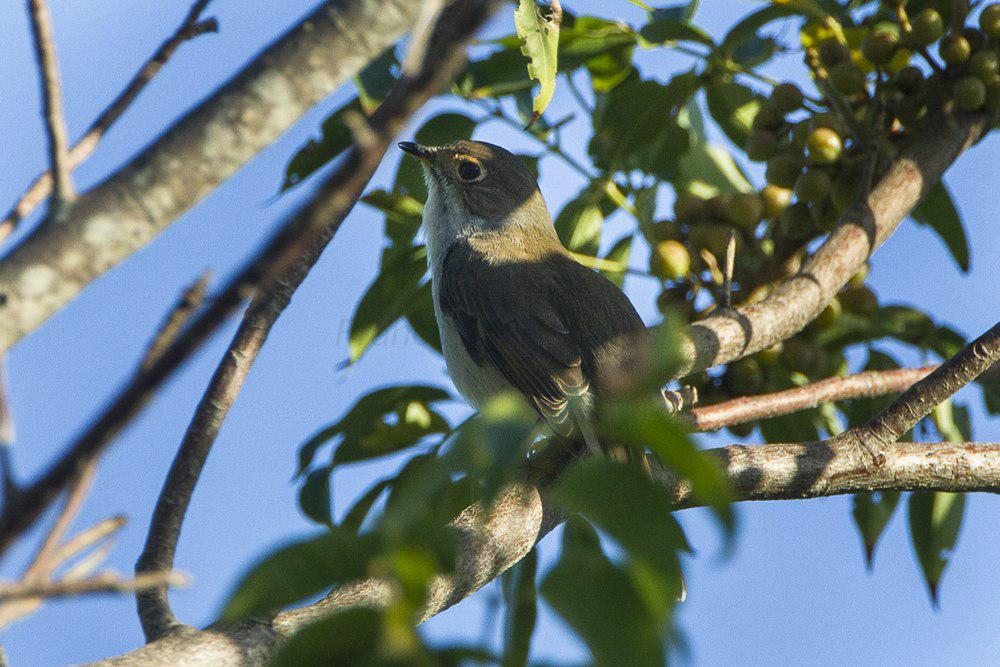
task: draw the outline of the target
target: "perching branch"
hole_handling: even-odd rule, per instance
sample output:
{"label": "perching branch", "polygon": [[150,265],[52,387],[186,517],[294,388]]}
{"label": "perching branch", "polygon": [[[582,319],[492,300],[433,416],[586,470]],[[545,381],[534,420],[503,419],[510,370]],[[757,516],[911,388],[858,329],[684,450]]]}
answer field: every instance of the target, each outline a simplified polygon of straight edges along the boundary
{"label": "perching branch", "polygon": [[[287,230],[299,230],[299,236],[288,248],[275,250],[266,264],[268,277],[260,277],[261,285],[199,403],[165,481],[153,513],[144,549],[136,565],[136,573],[172,569],[176,548],[186,511],[203,466],[224,420],[271,329],[340,226],[385,153],[390,140],[408,116],[448,83],[465,62],[464,51],[466,41],[492,11],[493,2],[463,2],[451,7],[440,19],[423,27],[432,36],[414,35],[417,42],[426,41],[431,49],[418,60],[419,67],[402,78],[367,122],[356,133],[356,146],[311,202],[286,225]],[[137,594],[137,608],[147,641],[153,641],[180,624],[170,608],[166,588],[150,588]]]}
{"label": "perching branch", "polygon": [[61,85],[49,10],[45,0],[28,0],[28,8],[42,85],[43,111],[47,136],[50,167],[55,187],[55,210],[59,211],[66,204],[72,201],[75,196],[68,155],[68,139],[62,102]]}
{"label": "perching branch", "polygon": [[[91,155],[108,129],[119,119],[143,90],[183,43],[203,34],[218,31],[218,23],[214,18],[201,20],[201,15],[211,0],[198,0],[191,8],[174,34],[162,44],[137,72],[123,90],[98,117],[79,141],[68,150],[67,158],[69,170],[75,168]],[[16,228],[18,223],[26,217],[53,191],[52,171],[46,171],[37,177],[0,223],[0,242]]]}
{"label": "perching branch", "polygon": [[241,72],[178,121],[126,165],[79,198],[60,225],[43,226],[32,233],[0,262],[0,352],[4,351],[55,313],[92,281],[143,246],[276,139],[306,112],[395,42],[412,25],[420,5],[408,0],[328,0],[256,57]]}

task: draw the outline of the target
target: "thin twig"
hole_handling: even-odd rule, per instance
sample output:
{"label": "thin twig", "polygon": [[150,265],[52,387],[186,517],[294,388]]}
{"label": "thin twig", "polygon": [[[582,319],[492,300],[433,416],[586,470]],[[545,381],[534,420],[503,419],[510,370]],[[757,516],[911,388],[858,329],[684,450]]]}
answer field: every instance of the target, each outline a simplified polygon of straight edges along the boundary
{"label": "thin twig", "polygon": [[60,544],[69,527],[75,519],[81,507],[92,484],[96,471],[96,461],[92,460],[85,465],[71,487],[67,495],[66,502],[48,533],[27,571],[26,576],[31,576],[42,572],[51,573],[63,559],[56,557],[57,552],[60,548]]}
{"label": "thin twig", "polygon": [[159,358],[167,347],[172,344],[181,330],[202,304],[207,287],[211,277],[211,271],[204,271],[198,279],[185,289],[181,296],[169,312],[161,325],[159,330],[151,342],[143,359],[140,364],[141,369],[146,370]]}
{"label": "thin twig", "polygon": [[5,601],[29,598],[54,598],[75,597],[93,594],[109,594],[126,593],[157,586],[184,586],[188,584],[188,578],[181,573],[171,571],[148,573],[129,579],[112,572],[105,572],[75,581],[67,581],[0,584],[0,601]]}
{"label": "thin twig", "polygon": [[62,101],[60,79],[51,23],[51,17],[45,0],[28,0],[28,7],[35,46],[35,51],[41,76],[43,104],[43,110],[48,141],[50,170],[54,177],[55,195],[55,213],[75,198],[68,155],[68,140]]}
{"label": "thin twig", "polygon": [[421,63],[426,56],[433,28],[444,6],[444,0],[423,0],[412,34],[407,52],[402,64],[401,71],[404,76],[412,76],[420,71]]}
{"label": "thin twig", "polygon": [[[179,27],[152,55],[140,68],[121,92],[101,113],[83,135],[80,140],[68,150],[68,168],[75,168],[91,155],[108,129],[116,122],[183,43],[204,34],[218,32],[218,22],[213,18],[202,21],[200,17],[211,0],[198,0],[190,9]],[[51,192],[53,187],[51,172],[47,171],[37,177],[0,223],[0,241],[4,240],[16,227],[18,223],[30,214]]]}

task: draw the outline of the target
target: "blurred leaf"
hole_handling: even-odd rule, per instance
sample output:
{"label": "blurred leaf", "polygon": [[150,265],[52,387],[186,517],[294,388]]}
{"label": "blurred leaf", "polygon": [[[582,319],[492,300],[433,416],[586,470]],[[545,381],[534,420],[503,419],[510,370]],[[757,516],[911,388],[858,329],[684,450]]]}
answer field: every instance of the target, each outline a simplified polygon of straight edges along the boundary
{"label": "blurred leaf", "polygon": [[790,11],[804,16],[832,30],[843,38],[842,34],[839,27],[835,21],[832,26],[827,22],[832,18],[826,10],[815,0],[771,0],[772,4],[786,9]]}
{"label": "blurred leaf", "polygon": [[350,531],[354,533],[358,533],[375,503],[384,491],[392,485],[392,479],[383,479],[372,485],[350,508],[339,525],[341,529]]}
{"label": "blurred leaf", "polygon": [[383,632],[384,618],[381,610],[369,607],[353,607],[323,617],[307,625],[281,644],[272,663],[276,667],[300,667],[304,665],[374,665],[380,662],[379,650]]}
{"label": "blurred leaf", "polygon": [[598,546],[575,540],[568,549],[564,539],[564,547],[559,561],[548,573],[540,589],[547,602],[585,642],[598,665],[663,666],[665,660],[663,639],[667,624],[649,609],[629,573],[608,560]]}
{"label": "blurred leaf", "polygon": [[556,217],[554,224],[557,233],[564,246],[571,251],[589,255],[596,255],[599,246],[604,218],[614,210],[614,205],[605,197],[604,190],[591,183],[562,208]]}
{"label": "blurred leaf", "polygon": [[[452,112],[443,112],[429,118],[417,131],[414,138],[417,143],[429,146],[439,146],[470,138],[476,126],[475,120],[464,114]],[[426,201],[427,192],[421,169],[416,159],[404,157],[399,164],[393,187],[393,193],[400,196],[407,196],[421,203]]]}
{"label": "blurred leaf", "polygon": [[355,309],[349,331],[349,358],[352,363],[358,360],[373,342],[409,311],[419,290],[423,277],[427,270],[425,246],[412,246],[388,252],[383,259],[381,269]]}
{"label": "blurred leaf", "polygon": [[652,13],[650,22],[645,25],[640,31],[640,44],[645,47],[654,46],[670,46],[679,41],[687,41],[699,43],[715,49],[715,45],[713,40],[704,30],[684,20],[673,18],[673,14],[659,13],[667,10],[660,10]]}
{"label": "blurred leaf", "polygon": [[614,243],[603,259],[620,265],[624,268],[620,270],[601,269],[600,273],[620,288],[622,287],[629,262],[631,249],[633,241],[633,235],[626,235]]}
{"label": "blurred leaf", "polygon": [[814,409],[762,420],[760,426],[761,433],[767,443],[799,442],[810,442],[820,440]]}
{"label": "blurred leaf", "polygon": [[938,594],[940,581],[958,537],[964,512],[965,502],[965,494],[940,492],[915,492],[910,495],[909,506],[909,518],[911,539],[933,603],[936,607],[939,603]]}
{"label": "blurred leaf", "polygon": [[445,390],[435,387],[420,385],[401,385],[375,390],[358,400],[340,420],[323,428],[302,445],[299,452],[299,467],[297,475],[302,475],[310,466],[320,446],[339,437],[343,439],[340,446],[346,449],[335,461],[355,460],[367,453],[377,457],[385,442],[402,439],[389,433],[395,430],[401,430],[412,436],[421,433],[420,437],[449,430],[446,423],[442,424],[443,419],[430,409],[430,405],[452,398]]}
{"label": "blurred leaf", "polygon": [[362,196],[360,201],[384,213],[385,217],[385,233],[395,246],[405,246],[410,244],[416,235],[422,220],[423,204],[412,196],[391,192],[381,189],[375,189]]}
{"label": "blurred leaf", "polygon": [[588,16],[580,17],[569,21],[570,14],[566,14],[559,34],[559,70],[569,74],[584,65],[589,73],[593,89],[597,92],[606,92],[625,80],[632,71],[632,54],[637,36],[631,27],[621,22]]}
{"label": "blurred leaf", "polygon": [[329,484],[332,467],[322,467],[309,472],[299,490],[298,502],[300,507],[305,515],[314,522],[328,526],[332,525],[331,512],[330,486]]}
{"label": "blurred leaf", "polygon": [[862,540],[865,553],[867,569],[872,570],[875,549],[882,534],[891,519],[899,500],[899,491],[885,491],[883,492],[871,492],[855,494],[853,498],[853,508],[852,515]]}
{"label": "blurred leaf", "polygon": [[355,98],[337,109],[324,120],[321,127],[321,139],[309,139],[293,156],[286,167],[285,178],[280,191],[285,191],[301,182],[313,173],[334,159],[353,145],[353,136],[343,120],[348,113],[362,113],[361,103]]}
{"label": "blurred leaf", "polygon": [[937,354],[944,360],[949,359],[962,351],[967,344],[965,337],[952,329],[944,326],[938,326],[931,334],[926,341],[927,346]]}
{"label": "blurred leaf", "polygon": [[717,458],[698,450],[672,417],[655,401],[605,401],[602,405],[602,437],[611,442],[618,442],[641,449],[648,448],[667,466],[690,483],[695,496],[711,507],[728,533],[733,532],[735,519],[730,503],[732,496],[728,480]]}
{"label": "blurred leaf", "polygon": [[532,87],[532,81],[526,70],[527,62],[518,47],[499,49],[481,59],[470,62],[464,74],[458,78],[457,88],[460,94],[471,99],[481,99],[489,97],[499,97]]}
{"label": "blurred leaf", "polygon": [[651,20],[657,20],[690,21],[699,4],[699,0],[690,0],[690,1],[651,10]]}
{"label": "blurred leaf", "polygon": [[543,16],[540,8],[534,0],[520,0],[517,8],[514,13],[514,18],[517,35],[522,40],[521,51],[528,60],[527,70],[530,77],[540,83],[540,91],[534,96],[532,122],[542,115],[551,100],[554,92],[557,67],[560,23]]}
{"label": "blurred leaf", "polygon": [[879,308],[874,320],[880,335],[888,335],[904,342],[916,345],[921,345],[935,332],[936,326],[928,315],[921,310],[907,306],[893,305],[887,305]]}
{"label": "blurred leaf", "polygon": [[368,561],[375,551],[376,543],[370,536],[359,536],[335,529],[316,537],[291,543],[275,551],[249,569],[229,598],[222,614],[222,621],[230,622],[279,609],[322,591],[338,583],[359,578],[365,574]]}
{"label": "blurred leaf", "polygon": [[532,636],[535,629],[537,610],[537,590],[536,586],[537,564],[537,549],[531,549],[523,558],[503,575],[502,587],[506,608],[504,622],[504,654],[502,660],[502,667],[523,667],[527,665]]}
{"label": "blurred leaf", "polygon": [[945,185],[939,181],[930,188],[924,198],[911,212],[911,217],[917,222],[934,230],[944,242],[956,263],[963,272],[968,272],[970,265],[969,247],[965,231],[959,214]]}
{"label": "blurred leaf", "polygon": [[744,146],[750,134],[753,121],[765,99],[749,88],[730,80],[716,80],[706,86],[706,99],[709,112],[729,139],[740,148]]}
{"label": "blurred leaf", "polygon": [[440,354],[442,353],[440,334],[433,306],[432,286],[429,278],[420,287],[409,309],[406,314],[406,318],[411,328],[421,340],[431,348]]}
{"label": "blurred leaf", "polygon": [[932,418],[936,430],[941,438],[947,441],[956,443],[967,442],[973,440],[968,409],[963,406],[956,406],[953,400],[949,399],[937,405],[932,412]]}
{"label": "blurred leaf", "polygon": [[753,188],[746,176],[727,150],[715,145],[700,143],[692,146],[680,159],[680,175],[683,190],[708,198],[720,193],[752,192]]}
{"label": "blurred leaf", "polygon": [[756,11],[747,16],[735,24],[724,37],[720,45],[722,53],[737,62],[746,66],[757,66],[767,61],[777,51],[777,42],[771,37],[760,36],[760,29],[772,22],[793,15],[792,11],[780,6],[772,5]]}
{"label": "blurred leaf", "polygon": [[984,404],[987,414],[992,415],[1000,414],[1000,380],[994,379],[980,379],[978,382],[983,392]]}
{"label": "blurred leaf", "polygon": [[398,64],[394,46],[387,49],[379,56],[368,64],[355,78],[355,83],[361,105],[366,114],[370,115],[380,105],[396,82],[395,70]]}
{"label": "blurred leaf", "polygon": [[631,77],[600,98],[594,114],[594,131],[588,150],[597,167],[605,172],[638,170],[668,180],[676,175],[678,157],[688,145],[688,133],[678,125],[672,113],[673,109],[685,100],[676,98],[688,91],[672,89],[655,81]]}

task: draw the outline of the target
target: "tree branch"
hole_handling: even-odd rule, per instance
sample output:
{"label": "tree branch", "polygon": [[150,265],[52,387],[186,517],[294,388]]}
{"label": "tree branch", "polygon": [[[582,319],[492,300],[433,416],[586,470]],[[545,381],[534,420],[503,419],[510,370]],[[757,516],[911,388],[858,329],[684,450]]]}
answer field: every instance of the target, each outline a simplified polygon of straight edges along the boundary
{"label": "tree branch", "polygon": [[52,32],[51,17],[45,0],[28,0],[28,8],[42,85],[43,111],[47,136],[50,167],[55,187],[55,201],[54,212],[60,212],[63,206],[73,200],[75,195],[68,156],[68,141],[62,101],[61,86],[55,46]]}
{"label": "tree branch", "polygon": [[42,226],[13,249],[0,265],[0,353],[52,316],[92,281],[143,246],[278,137],[304,113],[396,41],[414,21],[420,5],[406,0],[328,0],[254,59],[230,81],[178,121],[124,167],[80,197],[61,225]]}
{"label": "tree branch", "polygon": [[[216,19],[199,20],[210,0],[197,0],[191,8],[182,23],[172,36],[164,42],[142,66],[123,90],[98,117],[77,143],[70,148],[67,155],[68,166],[71,170],[87,159],[93,152],[108,129],[120,118],[142,91],[183,43],[203,34],[219,31]],[[52,171],[46,171],[37,177],[0,223],[0,241],[4,240],[16,227],[18,223],[31,213],[53,190]]]}
{"label": "tree branch", "polygon": [[0,601],[4,602],[29,598],[40,598],[38,599],[73,597],[95,594],[113,594],[128,593],[152,587],[165,586],[185,586],[188,582],[187,577],[177,572],[157,572],[140,575],[130,579],[121,577],[113,572],[103,572],[96,575],[73,581],[38,582],[26,583],[0,583]]}

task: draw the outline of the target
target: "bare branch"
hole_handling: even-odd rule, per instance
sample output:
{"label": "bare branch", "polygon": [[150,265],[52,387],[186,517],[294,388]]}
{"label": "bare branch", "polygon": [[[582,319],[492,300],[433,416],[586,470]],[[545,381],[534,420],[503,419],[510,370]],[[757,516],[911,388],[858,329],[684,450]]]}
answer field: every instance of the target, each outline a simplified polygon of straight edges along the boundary
{"label": "bare branch", "polygon": [[28,7],[35,46],[35,50],[42,81],[43,113],[45,121],[48,143],[50,170],[54,177],[55,192],[56,196],[54,211],[59,212],[64,204],[71,202],[75,197],[68,155],[68,140],[62,101],[61,86],[50,14],[45,0],[28,0]]}
{"label": "bare branch", "polygon": [[160,572],[148,573],[129,579],[109,571],[75,581],[38,582],[28,583],[0,583],[0,601],[6,601],[30,598],[61,598],[97,594],[113,594],[128,593],[152,587],[165,586],[184,586],[188,584],[188,578],[177,572]]}
{"label": "bare branch", "polygon": [[66,502],[44,540],[26,573],[27,578],[41,573],[50,574],[64,559],[57,556],[62,540],[69,527],[75,519],[91,487],[96,471],[96,461],[90,461],[82,469],[77,477],[73,482],[67,496]]}
{"label": "bare branch", "polygon": [[166,317],[158,332],[151,342],[143,359],[140,364],[141,369],[146,370],[160,357],[165,349],[172,344],[182,329],[202,304],[211,275],[210,271],[205,271],[200,277],[185,290]]}
{"label": "bare branch", "polygon": [[871,397],[902,392],[934,370],[937,365],[911,369],[897,369],[882,371],[867,371],[848,376],[827,379],[791,389],[760,395],[742,397],[707,406],[694,407],[689,412],[680,414],[679,418],[695,431],[711,431],[728,426],[776,417],[816,407],[827,402],[849,399]]}
{"label": "bare branch", "polygon": [[409,0],[327,0],[249,63],[229,81],[174,124],[129,163],[79,198],[61,226],[42,226],[12,250],[0,265],[0,351],[5,350],[64,306],[89,283],[146,244],[283,133],[306,112],[395,42],[413,23],[420,5]]}
{"label": "bare branch", "polygon": [[[91,155],[108,129],[117,121],[182,44],[201,35],[218,31],[218,22],[214,19],[200,20],[201,15],[211,0],[198,0],[191,8],[174,34],[161,45],[136,73],[122,91],[98,117],[78,142],[69,149],[67,157],[69,169],[75,168]],[[0,223],[0,242],[16,228],[18,223],[26,217],[51,193],[53,185],[51,171],[46,171],[37,177]]]}

